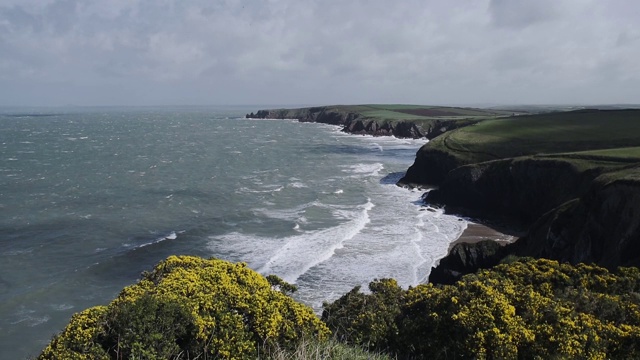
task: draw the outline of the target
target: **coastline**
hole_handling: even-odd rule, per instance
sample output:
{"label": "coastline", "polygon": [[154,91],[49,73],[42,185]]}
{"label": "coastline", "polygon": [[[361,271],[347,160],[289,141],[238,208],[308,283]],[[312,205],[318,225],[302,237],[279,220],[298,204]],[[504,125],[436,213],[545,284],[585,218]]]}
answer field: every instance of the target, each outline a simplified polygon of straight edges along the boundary
{"label": "coastline", "polygon": [[[489,118],[507,115],[504,111],[450,107],[439,107],[416,105],[404,105],[400,108],[396,105],[332,105],[290,109],[264,109],[244,115],[249,119],[296,119],[301,122],[309,122],[322,123],[341,126],[344,132],[357,135],[392,136],[399,138],[432,139],[447,131],[477,123],[480,118]],[[380,115],[381,111],[385,115]]]}

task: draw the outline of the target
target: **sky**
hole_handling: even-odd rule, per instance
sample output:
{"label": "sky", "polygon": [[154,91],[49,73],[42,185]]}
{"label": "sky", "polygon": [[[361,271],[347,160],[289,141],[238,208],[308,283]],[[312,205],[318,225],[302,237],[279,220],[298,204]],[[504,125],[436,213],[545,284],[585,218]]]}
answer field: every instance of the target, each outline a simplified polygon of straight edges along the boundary
{"label": "sky", "polygon": [[310,105],[377,103],[394,103],[448,105],[535,104],[640,104],[640,2],[636,0],[395,0],[0,0],[0,106],[44,106],[305,104]]}

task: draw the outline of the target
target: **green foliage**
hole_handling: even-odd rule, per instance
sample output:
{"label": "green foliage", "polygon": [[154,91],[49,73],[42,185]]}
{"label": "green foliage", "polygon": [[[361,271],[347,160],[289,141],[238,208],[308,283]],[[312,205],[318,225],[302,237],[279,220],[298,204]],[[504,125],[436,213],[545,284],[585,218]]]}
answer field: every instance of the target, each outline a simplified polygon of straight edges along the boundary
{"label": "green foliage", "polygon": [[104,335],[99,341],[109,354],[115,354],[117,358],[124,358],[141,357],[147,359],[169,359],[180,358],[182,353],[197,353],[195,338],[194,316],[181,303],[169,297],[149,294],[147,293],[131,302],[124,302],[119,306],[110,308],[105,317],[106,321]]}
{"label": "green foliage", "polygon": [[280,291],[285,294],[292,294],[298,290],[297,286],[288,283],[283,280],[277,276],[275,275],[268,275],[266,278],[270,285],[271,285],[272,289]]}
{"label": "green foliage", "polygon": [[64,331],[56,335],[40,355],[37,359],[66,360],[106,360],[111,359],[98,341],[98,338],[101,334],[105,315],[107,308],[103,306],[98,306],[90,308],[78,313],[74,314]]}
{"label": "green foliage", "polygon": [[[172,256],[156,266],[152,272],[143,274],[143,279],[136,284],[125,288],[115,300],[106,307],[93,308],[75,315],[68,326],[54,338],[38,359],[192,359],[196,358],[253,359],[257,356],[257,349],[294,348],[303,338],[316,337],[320,342],[329,336],[328,328],[318,319],[310,308],[298,303],[281,292],[274,290],[266,279],[241,263],[235,264],[225,261],[185,256]],[[291,285],[279,280],[278,287],[289,289]]]}
{"label": "green foliage", "polygon": [[[374,345],[377,349],[389,351],[403,357],[433,359],[475,358],[480,359],[528,359],[573,358],[598,359],[612,358],[631,359],[640,358],[640,273],[637,268],[620,268],[616,275],[596,266],[559,264],[555,261],[526,259],[512,260],[512,263],[498,265],[493,269],[466,276],[453,286],[421,285],[383,299],[397,303],[385,305],[380,312],[397,309],[392,320],[388,314],[376,314],[376,306],[367,304],[380,302],[380,295],[374,292],[367,296],[355,289],[332,304],[325,304],[325,314],[348,315],[345,319],[331,321],[328,316],[328,324],[339,338],[344,337],[363,346]],[[372,326],[363,326],[363,317],[369,318]],[[385,329],[372,324],[386,325]]]}
{"label": "green foliage", "polygon": [[325,304],[322,318],[329,327],[336,330],[338,340],[351,344],[358,344],[368,348],[384,350],[394,347],[395,334],[398,330],[394,319],[400,314],[400,306],[403,296],[403,292],[394,279],[381,279],[370,283],[369,288],[372,294],[366,295],[361,293],[358,286],[332,304]]}

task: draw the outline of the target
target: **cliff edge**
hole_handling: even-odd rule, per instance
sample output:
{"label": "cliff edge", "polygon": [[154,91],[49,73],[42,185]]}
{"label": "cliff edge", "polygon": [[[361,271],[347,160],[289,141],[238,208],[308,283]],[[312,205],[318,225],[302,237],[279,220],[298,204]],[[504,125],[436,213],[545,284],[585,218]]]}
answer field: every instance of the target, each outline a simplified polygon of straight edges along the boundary
{"label": "cliff edge", "polygon": [[364,134],[376,136],[393,136],[401,138],[423,138],[432,139],[448,131],[473,124],[482,119],[506,115],[504,111],[464,108],[424,106],[418,105],[338,105],[289,109],[282,109],[260,110],[255,113],[246,114],[246,118],[259,119],[296,119],[301,122],[315,122],[342,126],[345,132],[353,134]]}
{"label": "cliff edge", "polygon": [[[640,110],[601,111],[593,110],[527,116],[483,121],[477,124],[445,133],[420,149],[413,164],[398,185],[421,186],[433,188],[425,197],[426,202],[445,207],[446,211],[472,217],[506,226],[525,235],[508,247],[504,255],[543,257],[572,263],[591,262],[612,269],[618,266],[640,266]],[[488,266],[481,255],[472,261]],[[452,260],[445,258],[440,262],[445,268]],[[435,269],[434,275],[447,269]],[[494,257],[490,260],[496,264],[499,260]]]}

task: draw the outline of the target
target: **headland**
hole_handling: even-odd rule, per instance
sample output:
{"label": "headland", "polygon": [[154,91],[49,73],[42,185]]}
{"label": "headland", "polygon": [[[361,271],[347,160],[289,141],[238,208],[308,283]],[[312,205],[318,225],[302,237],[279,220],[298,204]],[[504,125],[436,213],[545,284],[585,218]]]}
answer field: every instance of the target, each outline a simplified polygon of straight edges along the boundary
{"label": "headland", "polygon": [[[621,266],[640,266],[640,110],[611,108],[577,109],[522,108],[516,109],[483,109],[404,105],[345,105],[294,109],[262,110],[246,116],[250,118],[288,118],[343,126],[343,131],[355,134],[386,135],[415,138],[426,138],[431,140],[418,151],[414,162],[398,185],[433,189],[425,197],[425,203],[444,207],[447,212],[477,219],[479,223],[491,224],[490,228],[472,227],[451,247],[449,257],[457,257],[456,263],[463,264],[464,271],[451,270],[460,276],[483,267],[491,267],[508,255],[545,258],[572,263],[593,263],[611,269]],[[451,261],[444,258],[431,277],[431,282],[451,282],[437,277]],[[484,240],[503,240],[498,248]],[[516,241],[504,241],[510,234]]]}

